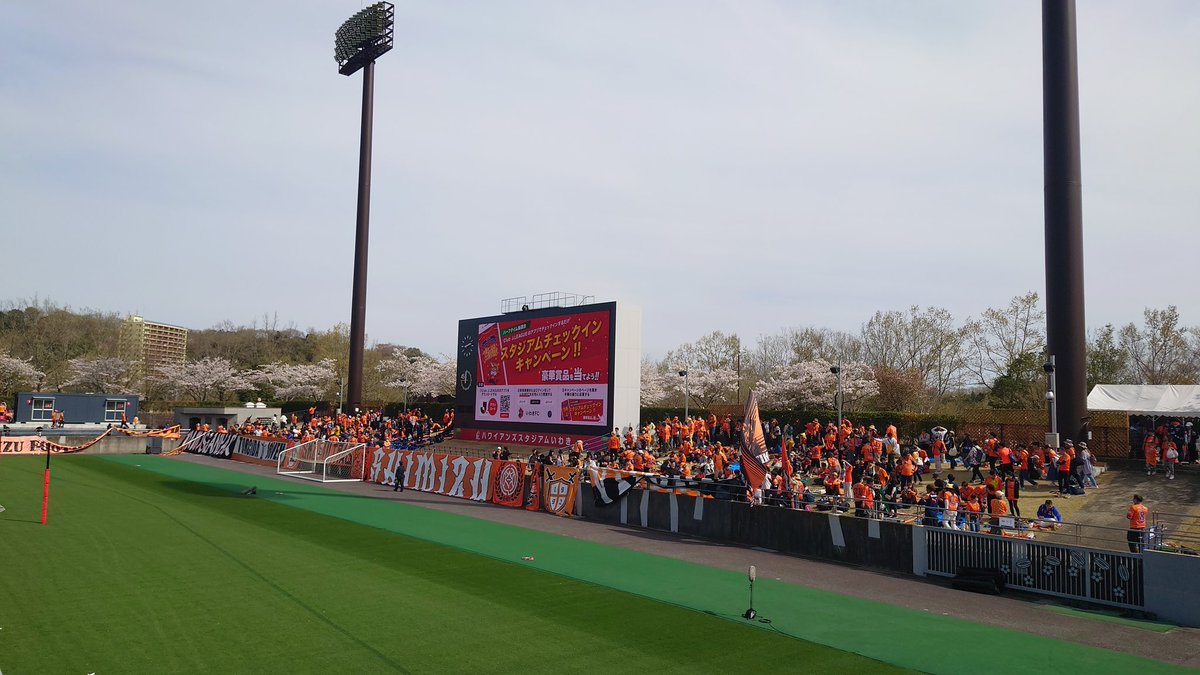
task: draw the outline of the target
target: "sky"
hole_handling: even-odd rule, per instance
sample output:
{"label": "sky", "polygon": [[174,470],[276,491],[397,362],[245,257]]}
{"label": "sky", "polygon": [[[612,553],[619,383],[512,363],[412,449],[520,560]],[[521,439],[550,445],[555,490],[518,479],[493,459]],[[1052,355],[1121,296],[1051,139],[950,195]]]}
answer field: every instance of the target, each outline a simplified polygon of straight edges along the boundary
{"label": "sky", "polygon": [[[453,354],[458,319],[499,313],[501,299],[560,290],[642,307],[643,351],[652,358],[714,330],[740,334],[745,344],[786,327],[817,326],[855,332],[875,311],[939,305],[962,320],[1032,289],[1044,293],[1040,2],[943,0],[490,2],[398,2],[394,49],[377,63],[367,319],[368,341],[412,345],[434,354]],[[261,322],[265,314],[303,330],[349,322],[362,77],[338,75],[332,33],[364,4],[342,0],[56,3],[13,0],[0,7],[0,300],[37,298],[195,328]],[[1140,321],[1143,308],[1177,305],[1186,324],[1200,324],[1200,39],[1200,2],[1086,2],[1078,10],[1087,325]]]}

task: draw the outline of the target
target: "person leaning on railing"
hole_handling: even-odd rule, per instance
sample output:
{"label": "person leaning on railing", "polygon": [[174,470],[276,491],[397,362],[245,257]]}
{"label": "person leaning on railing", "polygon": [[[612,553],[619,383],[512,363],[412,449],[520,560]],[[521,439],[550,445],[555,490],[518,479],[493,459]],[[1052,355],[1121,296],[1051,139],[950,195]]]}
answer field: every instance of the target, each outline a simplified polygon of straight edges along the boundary
{"label": "person leaning on railing", "polygon": [[1143,498],[1135,493],[1132,498],[1132,503],[1126,516],[1129,521],[1129,530],[1127,534],[1128,547],[1131,553],[1140,553],[1145,541],[1144,537],[1147,524],[1148,509],[1143,503]]}

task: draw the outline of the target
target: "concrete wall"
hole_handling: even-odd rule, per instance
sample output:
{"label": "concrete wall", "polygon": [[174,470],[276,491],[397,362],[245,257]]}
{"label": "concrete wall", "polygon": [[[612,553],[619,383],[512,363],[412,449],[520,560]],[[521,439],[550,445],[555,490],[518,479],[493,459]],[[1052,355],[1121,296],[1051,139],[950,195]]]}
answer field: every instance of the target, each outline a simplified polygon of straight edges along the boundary
{"label": "concrete wall", "polygon": [[1143,553],[1143,567],[1145,610],[1164,620],[1184,626],[1200,627],[1200,589],[1194,581],[1200,576],[1200,556],[1193,556],[1148,550]]}
{"label": "concrete wall", "polygon": [[640,401],[642,345],[642,314],[640,306],[618,303],[616,309],[614,337],[614,354],[612,366],[613,404],[610,427],[625,429],[626,425],[636,428],[640,425]]}
{"label": "concrete wall", "polygon": [[645,528],[696,536],[717,541],[764,548],[779,552],[911,574],[913,570],[913,527],[899,523],[766,506],[752,507],[745,503],[685,496],[646,490],[631,490],[623,500],[608,507],[596,507],[591,497],[591,488],[585,483],[581,492],[581,513],[584,518],[616,525]]}
{"label": "concrete wall", "polygon": [[[145,454],[147,446],[155,439],[148,437],[134,437],[114,432],[94,445],[82,452],[86,454]],[[95,437],[44,435],[47,440],[63,445],[72,446],[81,445]],[[174,449],[180,442],[167,439],[157,439],[163,442],[163,452]]]}

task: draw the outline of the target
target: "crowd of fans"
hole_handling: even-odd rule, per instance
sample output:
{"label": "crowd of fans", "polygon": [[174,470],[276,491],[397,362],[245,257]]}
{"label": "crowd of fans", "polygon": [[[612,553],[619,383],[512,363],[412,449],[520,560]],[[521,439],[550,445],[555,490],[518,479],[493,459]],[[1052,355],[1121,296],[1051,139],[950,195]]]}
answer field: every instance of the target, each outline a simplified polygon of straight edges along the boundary
{"label": "crowd of fans", "polygon": [[199,430],[292,440],[298,443],[321,439],[365,444],[369,447],[388,447],[400,449],[413,449],[442,441],[453,427],[454,411],[446,411],[441,417],[440,421],[415,408],[401,413],[395,417],[386,416],[377,409],[352,415],[343,413],[321,414],[314,408],[309,408],[306,414],[281,414],[270,417],[248,420],[239,425],[218,425],[214,430],[207,424],[200,425]]}
{"label": "crowd of fans", "polygon": [[[719,497],[812,510],[850,512],[863,517],[890,517],[974,532],[1057,527],[1063,519],[1052,499],[1046,499],[1033,515],[1021,513],[1021,489],[1048,480],[1053,494],[1063,499],[1097,486],[1094,458],[1086,443],[1067,440],[1057,449],[1036,442],[1008,444],[991,431],[978,440],[938,426],[924,431],[914,438],[901,439],[895,426],[856,425],[851,420],[780,423],[773,419],[763,424],[768,472],[761,485],[752,485],[741,468],[742,418],[710,414],[706,417],[675,417],[635,428],[630,427],[566,448],[532,452],[523,459],[532,464],[615,469],[659,476]],[[377,410],[355,414],[319,414],[311,407],[306,414],[276,415],[218,431],[295,440],[329,439],[410,450],[443,440],[453,428],[454,411],[446,411],[438,422],[417,408],[389,418]],[[1196,460],[1196,435],[1190,422],[1175,421],[1141,433],[1147,474],[1156,474],[1161,464],[1168,479],[1173,478],[1176,463]],[[503,461],[513,457],[508,448],[498,446],[492,456]]]}
{"label": "crowd of fans", "polygon": [[[1020,489],[1047,481],[1054,486],[1053,494],[1068,498],[1096,485],[1093,457],[1086,444],[1067,441],[1058,449],[1032,444],[1008,444],[991,431],[978,441],[938,426],[924,431],[917,438],[901,439],[895,426],[856,425],[851,420],[780,424],[776,419],[762,424],[768,451],[768,474],[761,485],[752,485],[740,470],[742,419],[713,416],[680,419],[676,417],[635,429],[614,430],[600,447],[588,447],[580,440],[571,448],[529,455],[528,462],[641,472],[691,482],[715,496],[813,510],[852,511],[858,516],[903,518],[933,525],[977,531],[999,531],[1002,523],[1020,529],[1057,526],[1062,517],[1050,499],[1033,514],[1021,513]],[[493,457],[507,458],[507,450],[499,447]]]}

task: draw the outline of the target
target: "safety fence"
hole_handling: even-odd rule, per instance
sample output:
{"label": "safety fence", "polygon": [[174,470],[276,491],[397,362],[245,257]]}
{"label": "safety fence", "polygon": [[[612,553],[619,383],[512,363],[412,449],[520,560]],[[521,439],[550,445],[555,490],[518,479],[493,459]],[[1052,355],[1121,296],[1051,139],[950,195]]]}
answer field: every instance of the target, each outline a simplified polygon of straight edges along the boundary
{"label": "safety fence", "polygon": [[927,550],[926,573],[953,578],[968,569],[987,569],[1000,571],[1009,586],[1036,593],[1126,608],[1144,608],[1143,560],[1140,554],[1124,553],[1020,539],[998,537],[943,528],[922,528]]}
{"label": "safety fence", "polygon": [[1161,538],[1156,548],[1168,551],[1200,556],[1200,517],[1190,514],[1181,514],[1159,511],[1150,511],[1150,525],[1153,530],[1161,533]]}

